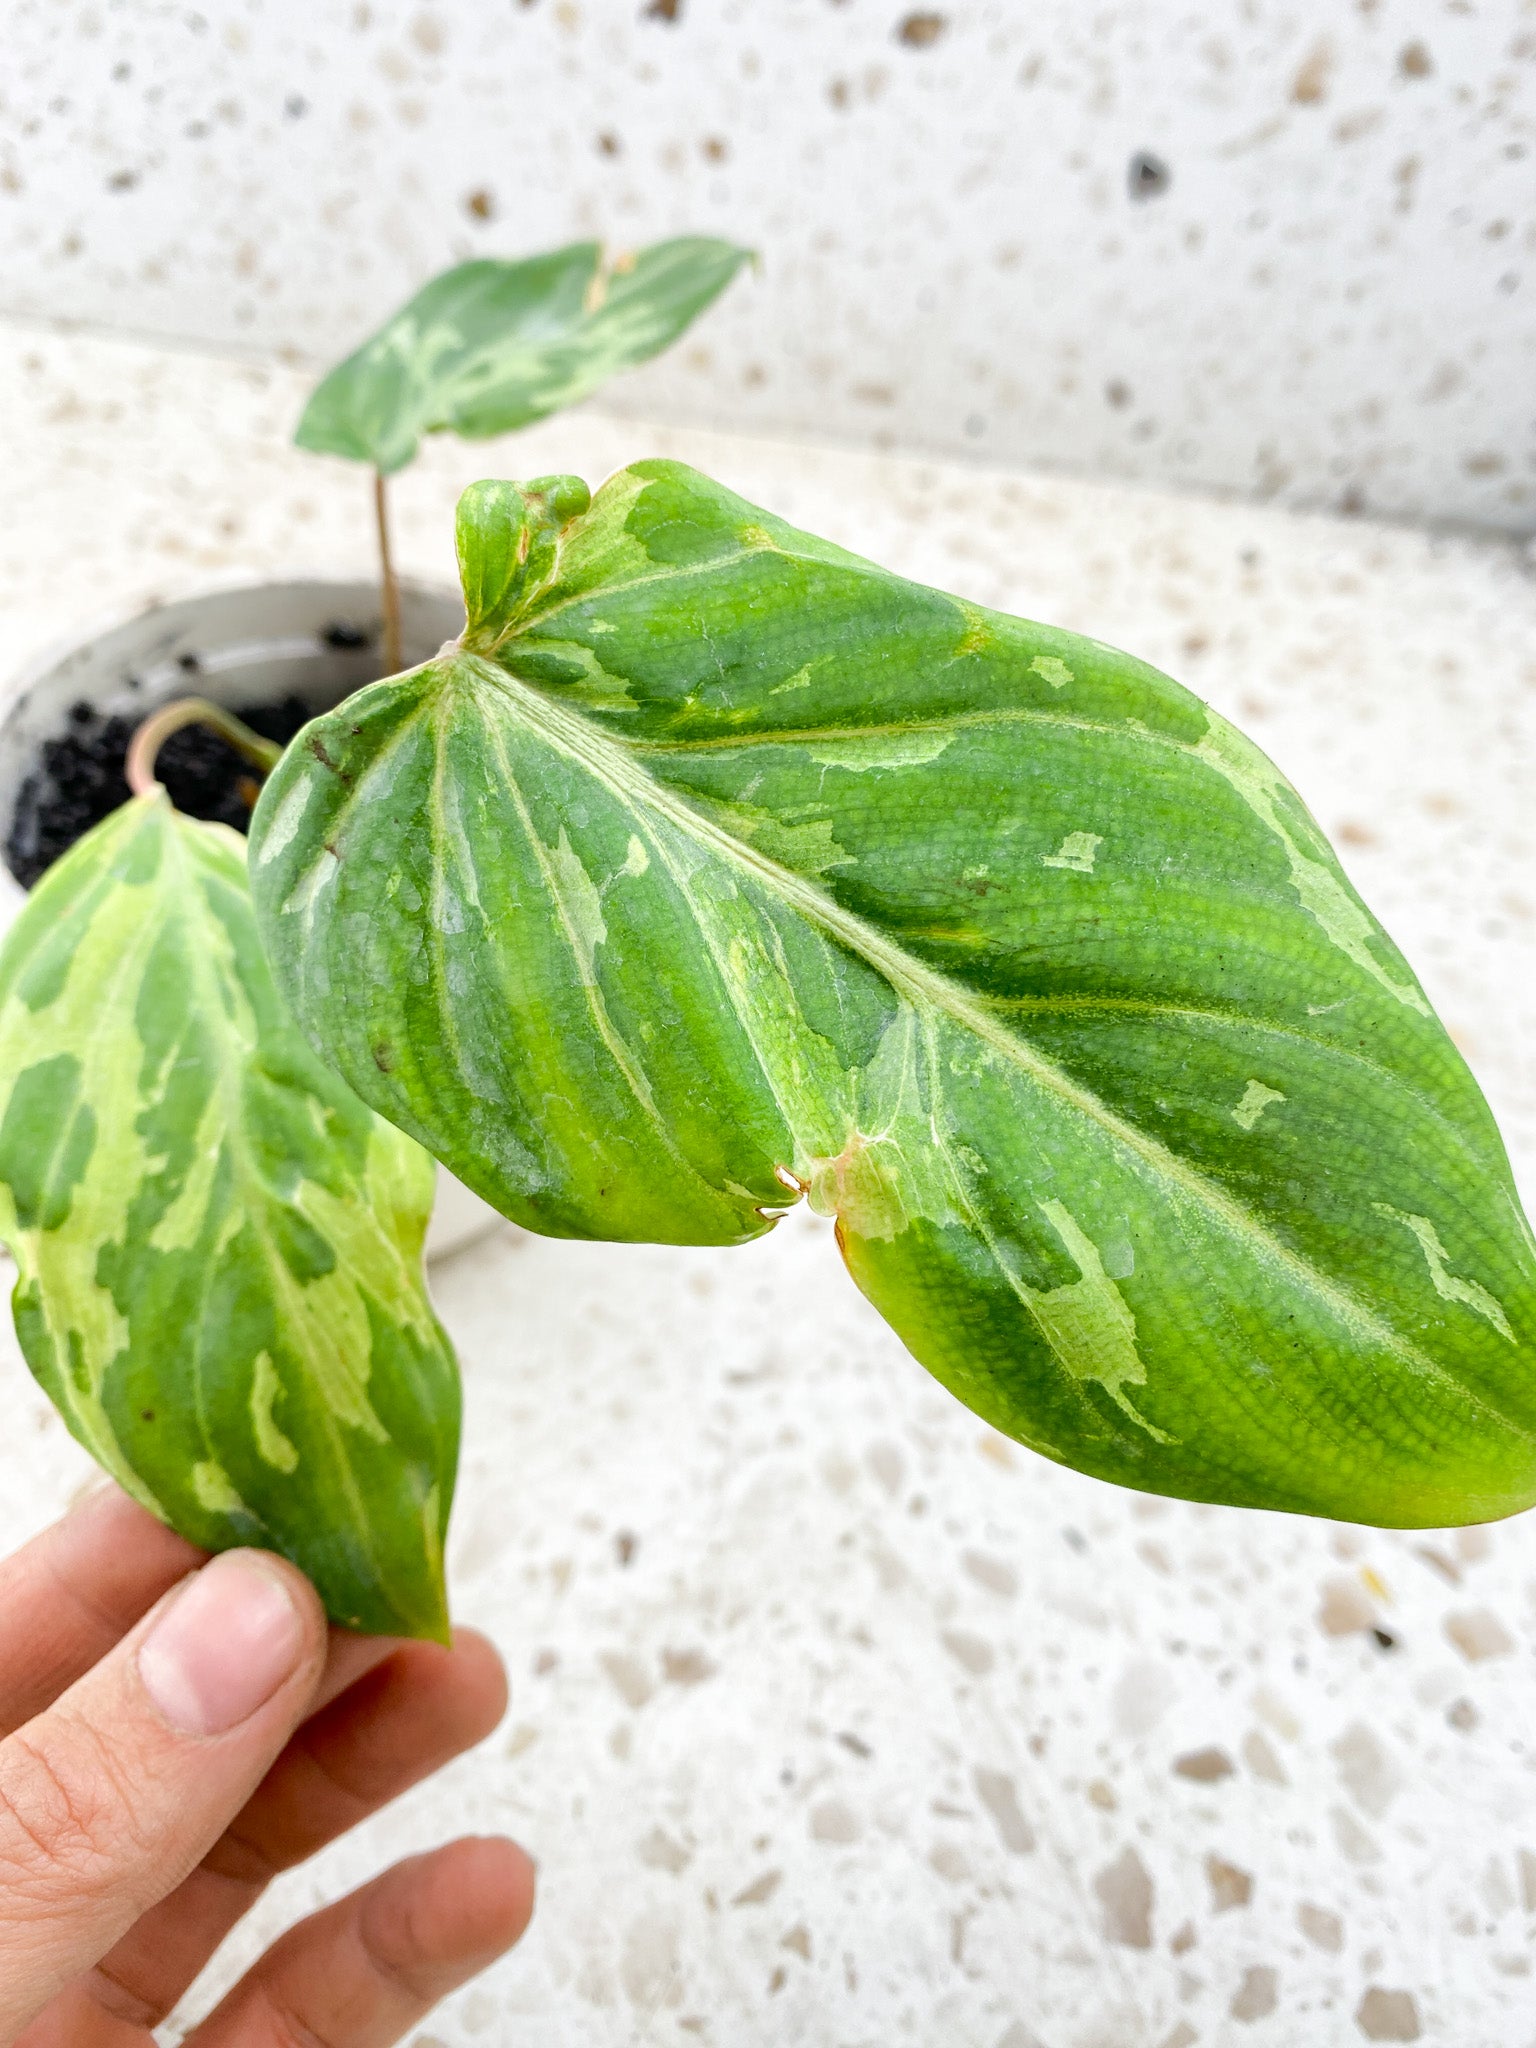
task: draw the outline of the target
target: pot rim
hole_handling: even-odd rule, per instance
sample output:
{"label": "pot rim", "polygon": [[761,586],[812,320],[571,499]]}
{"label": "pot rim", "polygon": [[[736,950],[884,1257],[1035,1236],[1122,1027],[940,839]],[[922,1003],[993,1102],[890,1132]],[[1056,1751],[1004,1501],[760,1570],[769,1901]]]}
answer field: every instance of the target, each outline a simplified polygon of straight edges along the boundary
{"label": "pot rim", "polygon": [[[8,668],[0,678],[0,727],[8,725],[21,698],[76,652],[144,619],[196,602],[246,594],[259,589],[333,588],[339,590],[380,589],[376,575],[326,575],[294,568],[293,572],[236,574],[211,583],[189,579],[184,587],[176,586],[137,601],[102,609],[83,629],[61,634],[39,646],[17,668]],[[428,598],[459,595],[454,585],[414,575],[400,575],[397,580],[401,595]]]}
{"label": "pot rim", "polygon": [[[188,587],[106,612],[72,635],[60,637],[37,650],[17,668],[0,675],[0,739],[8,735],[32,694],[80,652],[143,620],[202,601],[246,595],[265,589],[346,592],[351,598],[367,590],[377,599],[377,578],[333,576],[297,572],[282,575],[254,574],[219,580],[216,584],[189,582]],[[430,1265],[512,1226],[439,1166],[436,1198],[424,1255]],[[0,859],[0,936],[28,895]],[[402,597],[434,601],[460,595],[455,585],[412,576],[399,578]],[[371,617],[376,624],[379,604]]]}

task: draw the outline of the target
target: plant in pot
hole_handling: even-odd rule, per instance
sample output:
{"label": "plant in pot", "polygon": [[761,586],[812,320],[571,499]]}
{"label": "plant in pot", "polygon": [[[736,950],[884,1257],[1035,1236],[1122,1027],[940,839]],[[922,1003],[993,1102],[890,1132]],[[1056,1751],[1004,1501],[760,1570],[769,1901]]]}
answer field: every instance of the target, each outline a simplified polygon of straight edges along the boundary
{"label": "plant in pot", "polygon": [[[1360,901],[1297,795],[1260,751],[1175,682],[1123,653],[911,584],[781,521],[679,463],[639,462],[591,493],[577,478],[472,485],[457,514],[466,626],[450,646],[312,721],[275,762],[252,818],[247,896],[234,845],[178,818],[153,786],[79,845],[44,883],[0,961],[0,1161],[26,1354],[83,1442],[195,1541],[290,1544],[343,1620],[441,1626],[441,1537],[452,1481],[452,1368],[416,1279],[420,1177],[431,1154],[504,1214],[550,1235],[730,1246],[760,1235],[803,1195],[831,1218],[852,1277],[926,1367],[989,1422],[1046,1456],[1147,1491],[1409,1527],[1489,1519],[1536,1501],[1536,1259],[1491,1114],[1406,963]],[[180,1052],[215,1031],[228,1054]]]}
{"label": "plant in pot", "polygon": [[[684,236],[606,262],[599,244],[587,241],[519,261],[478,260],[456,266],[430,282],[316,388],[297,427],[299,444],[371,465],[381,553],[378,584],[307,577],[208,593],[148,610],[42,661],[16,684],[0,733],[0,795],[5,799],[5,869],[0,870],[0,918],[15,914],[26,889],[85,831],[124,801],[127,744],[146,713],[194,692],[271,742],[285,743],[311,715],[340,701],[365,681],[426,657],[457,632],[464,617],[458,593],[398,577],[389,545],[385,482],[411,462],[425,433],[483,436],[526,425],[589,394],[613,374],[664,349],[729,283],[751,252],[711,238]],[[218,735],[215,720],[196,718],[171,732],[158,754],[159,772],[178,810],[245,830],[259,782],[240,750]],[[497,1220],[444,1173],[433,1217],[431,1249],[450,1250]]]}

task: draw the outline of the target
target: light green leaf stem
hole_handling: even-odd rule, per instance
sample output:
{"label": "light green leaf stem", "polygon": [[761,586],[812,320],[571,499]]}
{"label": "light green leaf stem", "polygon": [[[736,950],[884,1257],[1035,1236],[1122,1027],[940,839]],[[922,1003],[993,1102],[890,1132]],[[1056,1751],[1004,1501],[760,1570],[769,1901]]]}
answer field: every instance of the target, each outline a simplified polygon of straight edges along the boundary
{"label": "light green leaf stem", "polygon": [[731,243],[704,237],[682,237],[652,245],[605,272],[599,243],[583,242],[520,261],[481,259],[463,263],[429,282],[364,345],[329,373],[313,393],[295,434],[299,446],[373,464],[384,475],[413,461],[422,434],[446,430],[474,440],[517,429],[587,397],[616,373],[644,362],[670,345],[721,292],[752,253]]}
{"label": "light green leaf stem", "polygon": [[77,844],[38,885],[0,952],[0,1229],[18,1264],[14,1319],[27,1360],[75,1437],[135,1497],[190,1540],[211,1550],[252,1543],[281,1551],[313,1578],[333,1619],[360,1630],[446,1638],[442,1550],[458,1455],[459,1395],[455,1358],[426,1297],[419,1258],[435,1180],[430,1159],[412,1140],[372,1113],[317,1059],[283,1010],[259,946],[239,836],[177,815],[159,790],[128,803]]}
{"label": "light green leaf stem", "polygon": [[1408,1526],[1486,1519],[1536,1500],[1536,1262],[1493,1120],[1407,965],[1360,901],[1298,797],[1260,752],[1168,677],[1110,648],[916,587],[778,521],[682,466],[648,461],[614,476],[582,513],[547,482],[524,509],[506,485],[475,486],[460,518],[465,555],[538,561],[474,645],[368,690],[306,730],[267,785],[253,827],[253,892],[275,972],[305,1030],[366,1098],[520,1223],[552,1234],[726,1244],[757,1236],[802,1191],[833,1217],[851,1273],[920,1359],[979,1414],[1049,1457],[1149,1491]]}

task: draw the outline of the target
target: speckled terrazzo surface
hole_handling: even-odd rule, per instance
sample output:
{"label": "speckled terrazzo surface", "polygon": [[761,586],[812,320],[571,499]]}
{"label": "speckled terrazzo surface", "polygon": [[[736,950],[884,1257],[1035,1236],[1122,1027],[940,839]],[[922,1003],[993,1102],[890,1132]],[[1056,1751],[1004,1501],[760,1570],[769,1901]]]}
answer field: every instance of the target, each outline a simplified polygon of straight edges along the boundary
{"label": "speckled terrazzo surface", "polygon": [[[496,1635],[513,1671],[512,1713],[485,1749],[272,1895],[250,1941],[378,1863],[458,1828],[509,1827],[541,1860],[541,1913],[524,1950],[430,2021],[417,2048],[611,2048],[697,2041],[732,2048],[1175,2048],[1416,2040],[1452,2048],[1532,2048],[1536,2022],[1536,1521],[1443,1536],[1389,1534],[1142,1500],[1053,1469],[994,1436],[929,1382],[850,1289],[823,1225],[797,1215],[761,1246],[726,1254],[554,1244],[508,1232],[436,1268],[435,1291],[465,1358],[469,1428],[452,1557],[457,1612]],[[1536,578],[1517,548],[1018,475],[665,429],[586,413],[491,448],[434,447],[397,493],[406,566],[447,576],[452,497],[475,474],[606,470],[641,453],[677,454],[815,530],[967,596],[1093,632],[1161,662],[1252,732],[1296,780],[1466,1048],[1503,1122],[1529,1197],[1536,1189]],[[16,328],[0,336],[9,471],[0,516],[0,606],[10,667],[100,614],[236,577],[367,565],[361,478],[284,447],[301,388],[289,374]],[[85,1469],[5,1339],[0,1364],[13,1418],[0,1450],[0,1541],[20,1539],[64,1503]]]}
{"label": "speckled terrazzo surface", "polygon": [[763,259],[683,345],[612,395],[634,415],[935,449],[1336,506],[1529,529],[1536,506],[1536,421],[1524,400],[1536,331],[1531,183],[1536,144],[1536,17],[1522,0],[1112,0],[774,0],[221,0],[9,0],[0,87],[0,309],[321,361],[350,348],[428,274],[461,256],[516,254],[588,234],[630,244],[685,231],[748,241]]}

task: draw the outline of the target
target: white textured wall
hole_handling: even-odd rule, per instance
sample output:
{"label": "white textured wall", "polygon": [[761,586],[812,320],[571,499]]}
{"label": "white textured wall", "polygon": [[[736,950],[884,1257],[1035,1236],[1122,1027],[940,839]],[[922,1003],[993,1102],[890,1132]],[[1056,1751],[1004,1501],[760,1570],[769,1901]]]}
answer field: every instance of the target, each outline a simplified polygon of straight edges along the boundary
{"label": "white textured wall", "polygon": [[[201,0],[10,0],[0,81],[0,310],[82,320],[253,351],[324,357],[344,349],[435,266],[475,251],[514,252],[591,232],[629,243],[687,228],[730,232],[762,249],[763,266],[677,355],[624,386],[617,402],[647,416],[918,446],[1417,517],[1529,528],[1536,516],[1531,366],[1536,357],[1536,7],[1531,0],[998,0],[946,0],[915,13],[901,0]],[[1147,150],[1168,168],[1167,190],[1133,200],[1127,166]]]}

